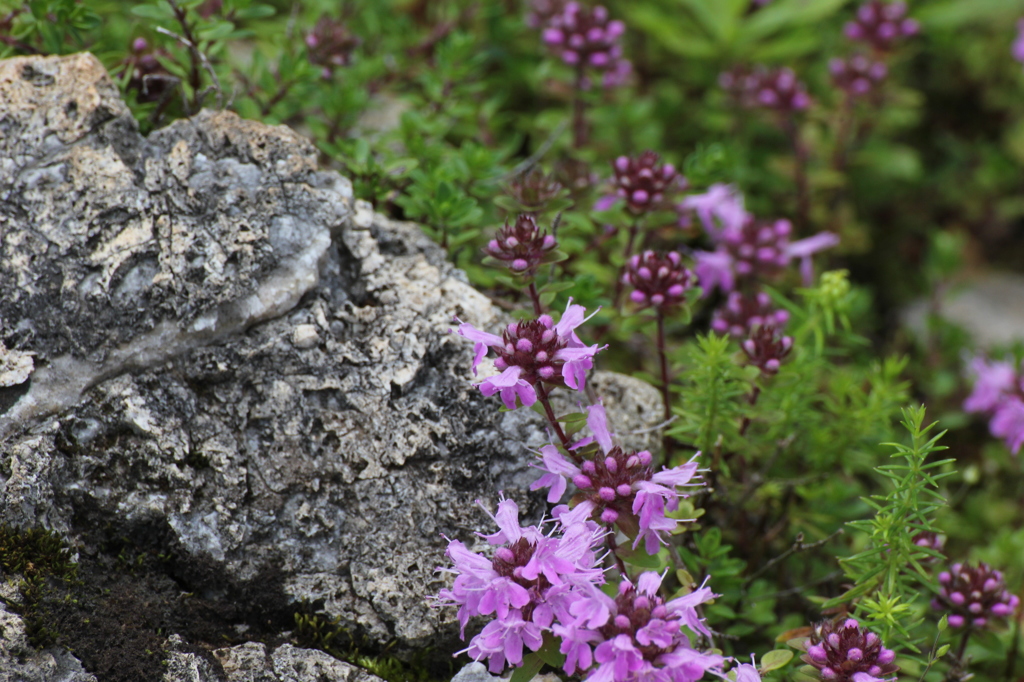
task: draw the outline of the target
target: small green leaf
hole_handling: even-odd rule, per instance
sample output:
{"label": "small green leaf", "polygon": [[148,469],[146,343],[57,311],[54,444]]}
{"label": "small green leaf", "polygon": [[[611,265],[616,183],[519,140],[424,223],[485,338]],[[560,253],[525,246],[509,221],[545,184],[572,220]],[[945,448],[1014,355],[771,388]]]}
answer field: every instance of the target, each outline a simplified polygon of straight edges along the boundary
{"label": "small green leaf", "polygon": [[936,652],[935,658],[938,659],[943,657],[949,652],[950,648],[950,644],[943,644]]}
{"label": "small green leaf", "polygon": [[524,656],[522,666],[513,671],[509,682],[528,682],[536,676],[544,665],[544,661],[535,653],[531,653]]}
{"label": "small green leaf", "polygon": [[234,16],[240,19],[254,19],[265,18],[275,15],[276,10],[273,6],[264,4],[256,4],[249,7],[237,10]]}
{"label": "small green leaf", "polygon": [[169,6],[162,2],[158,4],[153,4],[137,5],[131,9],[131,13],[136,16],[143,18],[155,20],[169,20],[173,19],[173,15]]}
{"label": "small green leaf", "polygon": [[785,649],[777,649],[767,653],[761,657],[760,668],[761,672],[763,673],[778,669],[786,665],[794,656],[793,652]]}
{"label": "small green leaf", "polygon": [[942,632],[946,630],[948,626],[948,614],[942,616],[937,626],[939,631]]}
{"label": "small green leaf", "polygon": [[561,668],[565,661],[565,655],[559,652],[560,640],[550,633],[545,633],[543,644],[540,649],[537,650],[536,655],[546,664],[554,668]]}

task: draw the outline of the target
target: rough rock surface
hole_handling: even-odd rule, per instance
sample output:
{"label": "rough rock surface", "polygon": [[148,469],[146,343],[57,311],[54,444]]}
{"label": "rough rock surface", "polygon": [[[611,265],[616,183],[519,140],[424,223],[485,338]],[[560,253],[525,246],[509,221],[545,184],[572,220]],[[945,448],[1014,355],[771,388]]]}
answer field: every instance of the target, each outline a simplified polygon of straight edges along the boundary
{"label": "rough rock surface", "polygon": [[[296,610],[323,614],[357,640],[404,655],[433,646],[445,656],[454,650],[452,613],[432,611],[423,597],[443,586],[433,569],[443,561],[444,535],[468,540],[485,519],[473,503],[479,498],[493,505],[500,489],[522,501],[527,513],[538,513],[540,499],[527,497],[529,451],[547,441],[538,415],[525,410],[501,413],[470,384],[471,344],[446,333],[453,315],[484,328],[498,328],[502,316],[445,261],[444,254],[413,225],[391,222],[354,199],[347,179],[318,169],[315,148],[288,129],[248,122],[226,112],[206,112],[143,137],[101,65],[89,54],[60,58],[20,58],[0,62],[0,343],[34,364],[27,381],[0,388],[0,525],[49,528],[69,540],[86,574],[108,579],[81,603],[96,604],[97,613],[63,615],[73,632],[62,638],[92,671],[101,665],[74,645],[76,633],[101,633],[102,618],[120,623],[118,609],[135,609],[139,628],[162,632],[166,679],[281,680],[364,680],[366,674],[325,654],[287,645]],[[621,413],[624,433],[657,422],[657,392],[605,376],[613,422]],[[118,644],[110,670],[134,655],[129,644]],[[78,668],[64,677],[28,676],[24,679],[92,679]],[[0,670],[13,661],[0,634]]]}

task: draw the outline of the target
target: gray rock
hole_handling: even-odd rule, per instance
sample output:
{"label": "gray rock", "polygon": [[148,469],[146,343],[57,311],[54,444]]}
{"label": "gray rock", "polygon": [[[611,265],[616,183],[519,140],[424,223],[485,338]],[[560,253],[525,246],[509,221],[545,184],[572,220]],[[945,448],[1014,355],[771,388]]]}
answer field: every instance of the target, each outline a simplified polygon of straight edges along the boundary
{"label": "gray rock", "polygon": [[491,675],[486,666],[480,662],[474,662],[464,666],[452,679],[451,682],[496,682],[502,678]]}
{"label": "gray rock", "polygon": [[[946,290],[941,297],[938,308],[940,314],[944,319],[965,329],[969,334],[974,346],[984,349],[1007,345],[1024,340],[1024,276],[1012,273],[990,272],[976,275]],[[903,322],[921,338],[927,337],[927,318],[930,307],[928,301],[918,301],[907,308],[903,313]]]}
{"label": "gray rock", "polygon": [[222,667],[227,682],[279,682],[279,679],[272,669],[273,663],[267,652],[266,646],[262,643],[249,642],[237,646],[215,650],[213,654]]}
{"label": "gray rock", "polygon": [[[56,648],[34,651],[28,644],[24,623],[19,616],[11,612],[0,601],[0,682],[97,682],[94,676],[84,671],[80,662],[65,650]],[[15,595],[5,587],[3,597],[11,600]]]}
{"label": "gray rock", "polygon": [[182,650],[185,641],[178,635],[174,634],[168,640],[166,647],[168,652],[164,663],[166,670],[162,678],[163,682],[221,682],[221,678],[213,669],[209,662],[195,653]]}
{"label": "gray rock", "polygon": [[[543,497],[526,493],[534,474],[528,449],[548,441],[538,414],[525,410],[502,413],[470,383],[471,343],[447,333],[453,314],[482,328],[497,329],[505,320],[416,226],[388,220],[352,197],[351,184],[335,173],[318,170],[314,147],[290,130],[242,120],[230,113],[206,111],[143,138],[100,63],[89,55],[0,60],[0,295],[0,342],[35,364],[27,381],[0,390],[0,524],[53,529],[67,537],[96,576],[126,552],[147,567],[131,604],[163,603],[181,639],[166,647],[169,679],[232,680],[366,679],[366,674],[325,654],[284,644],[270,653],[257,642],[207,653],[224,639],[273,638],[294,626],[295,611],[320,611],[357,638],[402,656],[427,648],[446,658],[457,646],[453,611],[431,609],[425,598],[446,584],[433,570],[444,561],[445,536],[471,541],[486,519],[474,501],[494,506],[499,489],[520,501],[526,515],[539,516]],[[608,397],[636,429],[658,422],[649,389],[605,377]],[[191,613],[200,608],[225,630],[211,635]]]}
{"label": "gray rock", "polygon": [[321,680],[325,682],[382,682],[379,678],[357,667],[334,658],[320,651],[299,648],[286,644],[276,649],[272,654],[273,668],[279,682],[305,682],[309,680]]}

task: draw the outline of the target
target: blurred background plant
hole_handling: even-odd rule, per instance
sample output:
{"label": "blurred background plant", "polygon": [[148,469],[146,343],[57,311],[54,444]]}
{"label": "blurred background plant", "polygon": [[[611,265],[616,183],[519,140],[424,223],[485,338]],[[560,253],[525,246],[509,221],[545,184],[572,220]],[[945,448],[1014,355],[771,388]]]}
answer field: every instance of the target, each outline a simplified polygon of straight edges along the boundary
{"label": "blurred background plant", "polygon": [[[0,0],[0,57],[92,51],[105,63],[145,131],[208,107],[224,107],[248,118],[292,126],[315,141],[325,166],[337,168],[378,211],[422,224],[473,282],[514,315],[530,317],[536,301],[560,310],[569,296],[588,308],[605,306],[595,319],[602,367],[634,374],[670,392],[670,444],[679,457],[700,448],[711,479],[673,556],[666,549],[649,567],[673,567],[677,588],[710,573],[721,597],[706,613],[726,652],[760,652],[801,635],[809,622],[848,611],[899,636],[901,670],[928,679],[1018,679],[1019,620],[952,641],[927,610],[939,579],[906,541],[933,530],[945,537],[945,556],[1000,568],[1008,589],[1020,591],[1024,573],[1024,476],[1020,460],[963,409],[965,360],[978,354],[970,334],[941,318],[943,295],[974,271],[1017,269],[1024,255],[1024,66],[1017,21],[1024,15],[1024,0],[917,0],[908,4],[838,0],[609,0],[602,5],[551,0],[148,0],[130,7],[113,0]],[[700,284],[674,314],[642,313],[620,294],[630,255],[646,249],[676,250],[689,262],[700,251],[742,260],[743,239],[757,241],[761,223],[731,243],[680,202],[713,193],[729,195],[757,219],[790,221],[768,244],[782,252],[799,241],[828,233],[838,238],[814,258],[831,271],[820,277],[781,267],[726,287]],[[875,471],[890,450],[877,444],[898,439],[919,454],[927,425],[917,413],[907,416],[911,437],[896,428],[899,410],[912,399],[941,422],[951,460],[934,471],[937,504],[922,523],[894,527],[884,514],[907,501]],[[524,211],[559,244],[529,273],[537,298],[525,291],[523,274],[491,268],[483,251],[504,223],[515,226]],[[778,312],[786,330],[747,339],[715,335],[742,312],[744,334],[757,308]],[[907,332],[902,311],[917,298],[926,301],[926,333]],[[993,358],[1024,359],[1024,342],[984,349]],[[881,570],[916,576],[913,583],[868,584]],[[816,675],[794,664],[774,667],[777,679]],[[665,180],[636,194],[646,167]]]}

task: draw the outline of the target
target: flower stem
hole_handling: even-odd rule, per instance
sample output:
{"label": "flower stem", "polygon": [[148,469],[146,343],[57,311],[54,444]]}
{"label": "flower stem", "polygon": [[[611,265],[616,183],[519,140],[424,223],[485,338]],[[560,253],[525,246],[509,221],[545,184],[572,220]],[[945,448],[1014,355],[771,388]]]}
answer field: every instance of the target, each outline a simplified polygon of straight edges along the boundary
{"label": "flower stem", "polygon": [[[672,410],[668,363],[665,345],[664,313],[660,307],[656,309],[657,327],[656,343],[660,366],[660,372],[664,419],[666,423],[670,421],[672,416]],[[672,439],[667,435],[667,426],[663,436],[664,464],[669,467],[671,461],[672,447]]]}
{"label": "flower stem", "polygon": [[533,305],[534,315],[539,318],[542,315],[543,311],[539,295],[535,283],[531,281],[529,285],[528,292]]}
{"label": "flower stem", "polygon": [[586,105],[583,96],[583,85],[585,78],[583,65],[578,65],[576,71],[576,77],[574,85],[574,92],[572,105],[573,109],[572,117],[573,145],[573,149],[582,149],[587,143],[587,126],[585,116],[585,109]]}
{"label": "flower stem", "polygon": [[564,449],[572,456],[576,458],[573,452],[570,448],[571,443],[557,419],[551,406],[548,394],[546,389],[542,383],[537,383],[535,387],[538,398],[544,408],[546,416]]}
{"label": "flower stem", "polygon": [[616,282],[616,286],[613,301],[613,307],[617,309],[623,290],[623,283],[622,279],[630,258],[631,258],[635,242],[640,229],[640,218],[635,216],[630,226],[628,239],[624,255],[624,263],[622,268],[620,268],[619,275]]}
{"label": "flower stem", "polygon": [[801,140],[798,128],[792,119],[786,119],[783,124],[786,133],[790,140],[794,153],[794,178],[797,194],[797,203],[796,220],[798,233],[805,231],[809,223],[810,205],[810,198],[807,174],[807,149]]}

